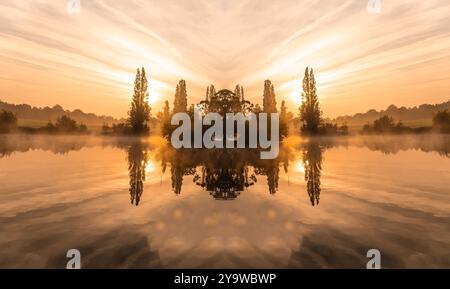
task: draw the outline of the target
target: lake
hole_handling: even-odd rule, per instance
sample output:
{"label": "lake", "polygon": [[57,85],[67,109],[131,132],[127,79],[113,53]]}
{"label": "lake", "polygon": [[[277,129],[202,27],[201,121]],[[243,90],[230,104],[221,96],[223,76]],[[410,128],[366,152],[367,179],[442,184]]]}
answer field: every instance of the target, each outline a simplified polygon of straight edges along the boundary
{"label": "lake", "polygon": [[277,160],[262,161],[249,151],[175,151],[154,137],[142,140],[76,136],[60,137],[2,135],[0,142],[0,268],[65,268],[67,262],[66,253],[70,248],[81,251],[83,268],[365,268],[368,261],[366,254],[369,249],[378,249],[381,253],[382,268],[450,268],[450,136],[348,137],[312,139],[288,138]]}

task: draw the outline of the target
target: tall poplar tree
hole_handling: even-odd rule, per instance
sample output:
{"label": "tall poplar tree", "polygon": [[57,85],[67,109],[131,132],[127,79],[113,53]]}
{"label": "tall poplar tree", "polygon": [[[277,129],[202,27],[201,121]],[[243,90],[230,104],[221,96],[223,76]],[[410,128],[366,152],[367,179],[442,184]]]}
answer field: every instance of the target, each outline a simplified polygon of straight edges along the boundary
{"label": "tall poplar tree", "polygon": [[171,116],[169,104],[169,101],[166,100],[165,103],[163,110],[163,111],[161,114],[160,123],[161,121],[161,130],[163,137],[169,137],[171,133]]}
{"label": "tall poplar tree", "polygon": [[134,134],[148,134],[149,130],[148,123],[150,119],[150,113],[151,109],[148,103],[148,82],[146,77],[146,73],[144,68],[137,70],[134,87],[134,92],[131,105],[129,112],[128,122]]}
{"label": "tall poplar tree", "polygon": [[266,80],[264,84],[263,104],[263,111],[267,113],[273,113],[277,112],[276,102],[276,98],[275,94],[274,87],[270,80]]}
{"label": "tall poplar tree", "polygon": [[303,83],[302,103],[300,109],[300,119],[302,123],[302,133],[307,134],[311,134],[313,135],[319,133],[319,128],[321,121],[321,112],[318,99],[315,79],[313,69],[306,68]]}
{"label": "tall poplar tree", "polygon": [[281,102],[280,113],[280,133],[281,137],[286,137],[288,134],[289,118],[286,105],[286,103],[284,100]]}
{"label": "tall poplar tree", "polygon": [[185,112],[187,111],[187,96],[186,83],[184,80],[180,80],[178,85],[177,85],[174,102],[174,113]]}

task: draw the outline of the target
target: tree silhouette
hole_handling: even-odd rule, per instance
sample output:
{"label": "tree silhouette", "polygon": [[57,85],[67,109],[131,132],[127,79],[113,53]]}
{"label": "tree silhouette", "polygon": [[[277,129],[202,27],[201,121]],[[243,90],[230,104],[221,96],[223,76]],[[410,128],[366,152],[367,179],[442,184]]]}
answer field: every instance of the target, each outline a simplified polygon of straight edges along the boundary
{"label": "tree silhouette", "polygon": [[240,101],[244,101],[245,100],[244,95],[244,90],[242,86],[238,85],[236,85],[235,90],[235,92],[234,92],[236,96]]}
{"label": "tree silhouette", "polygon": [[142,143],[134,143],[129,147],[128,152],[128,168],[130,181],[129,183],[130,187],[129,188],[130,198],[131,204],[138,206],[144,189],[144,184],[146,176],[146,168],[148,160],[148,156],[147,152],[144,147]]}
{"label": "tree silhouette", "polygon": [[303,163],[305,170],[305,180],[307,183],[307,192],[311,202],[313,206],[319,205],[320,200],[321,186],[322,157],[322,148],[317,143],[311,142],[306,145],[303,154]]}
{"label": "tree silhouette", "polygon": [[171,115],[170,110],[169,103],[166,99],[165,104],[163,110],[160,117],[161,129],[162,135],[163,137],[167,137],[170,135],[171,131]]}
{"label": "tree silhouette", "polygon": [[276,113],[277,111],[276,102],[276,98],[275,94],[274,87],[270,80],[266,80],[264,84],[263,105],[263,111],[267,113]]}
{"label": "tree silhouette", "polygon": [[291,115],[288,113],[286,105],[286,102],[283,100],[281,104],[280,111],[280,135],[283,137],[287,137],[289,132],[289,127],[288,129],[290,118],[291,120]]}
{"label": "tree silhouette", "polygon": [[302,122],[302,133],[307,134],[311,134],[313,135],[319,133],[319,126],[321,122],[321,112],[318,99],[316,87],[316,83],[314,75],[313,69],[306,68],[303,83],[302,103],[300,109],[300,119]]}
{"label": "tree silhouette", "polygon": [[78,123],[67,115],[63,115],[57,119],[55,123],[50,122],[44,127],[38,129],[38,131],[51,134],[56,133],[79,133],[83,134],[88,132],[87,126],[83,124],[78,125]]}
{"label": "tree silhouette", "polygon": [[14,113],[4,110],[3,109],[0,113],[0,133],[8,133],[17,127],[17,117]]}
{"label": "tree silhouette", "polygon": [[78,129],[76,121],[65,115],[64,115],[57,119],[55,126],[56,126],[58,130],[60,130],[64,132],[73,132],[77,130]]}
{"label": "tree silhouette", "polygon": [[204,99],[208,102],[209,101],[215,96],[216,92],[214,85],[211,85],[207,87],[206,95],[206,99]]}
{"label": "tree silhouette", "polygon": [[444,110],[437,113],[433,118],[433,125],[434,129],[441,133],[450,133],[450,113],[448,110]]}
{"label": "tree silhouette", "polygon": [[148,82],[146,76],[145,69],[143,68],[137,70],[134,87],[134,92],[130,110],[129,113],[128,123],[130,126],[134,134],[148,134],[149,130],[148,123],[150,119],[150,107],[148,103]]}
{"label": "tree silhouette", "polygon": [[185,112],[187,111],[187,96],[186,83],[184,80],[180,80],[178,85],[177,85],[174,102],[174,113]]}

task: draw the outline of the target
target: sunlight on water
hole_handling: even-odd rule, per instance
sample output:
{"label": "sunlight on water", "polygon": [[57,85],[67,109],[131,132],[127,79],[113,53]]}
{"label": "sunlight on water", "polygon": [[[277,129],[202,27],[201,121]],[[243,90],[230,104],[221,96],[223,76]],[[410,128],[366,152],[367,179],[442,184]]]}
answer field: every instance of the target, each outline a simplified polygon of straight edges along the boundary
{"label": "sunlight on water", "polygon": [[313,268],[365,268],[367,249],[377,248],[383,253],[383,267],[450,267],[450,139],[446,137],[359,138],[287,139],[278,160],[263,162],[246,152],[233,151],[229,152],[215,151],[205,154],[192,151],[176,152],[162,145],[160,140],[154,138],[141,141],[109,138],[0,136],[0,246],[9,249],[0,251],[0,267],[35,267],[65,268],[67,249],[76,248],[82,252],[84,267],[89,268]]}

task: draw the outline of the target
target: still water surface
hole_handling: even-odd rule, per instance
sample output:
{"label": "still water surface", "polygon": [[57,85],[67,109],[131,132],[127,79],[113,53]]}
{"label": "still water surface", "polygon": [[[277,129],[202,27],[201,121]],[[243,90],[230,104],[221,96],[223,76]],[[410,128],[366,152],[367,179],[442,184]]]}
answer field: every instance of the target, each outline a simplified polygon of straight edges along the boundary
{"label": "still water surface", "polygon": [[382,252],[382,266],[388,268],[418,268],[450,267],[450,138],[441,136],[427,137],[378,137],[305,140],[288,139],[278,160],[262,162],[249,152],[235,151],[193,151],[175,152],[163,146],[155,139],[137,140],[85,137],[52,137],[0,136],[0,268],[65,268],[67,250],[73,248],[81,250],[83,268],[365,268],[367,251],[374,247]]}

